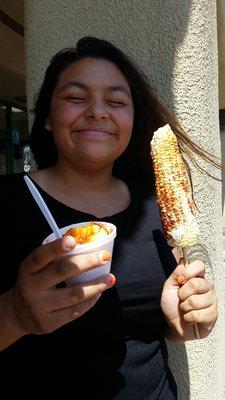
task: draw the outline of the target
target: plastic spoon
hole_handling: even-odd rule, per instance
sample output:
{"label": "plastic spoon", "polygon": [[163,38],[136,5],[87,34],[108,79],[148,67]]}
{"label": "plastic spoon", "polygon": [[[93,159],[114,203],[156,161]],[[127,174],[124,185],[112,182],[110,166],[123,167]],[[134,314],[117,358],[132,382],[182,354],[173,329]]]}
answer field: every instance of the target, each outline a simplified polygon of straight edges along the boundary
{"label": "plastic spoon", "polygon": [[26,176],[25,174],[24,179],[32,195],[42,212],[50,226],[57,239],[61,238],[63,236],[62,235],[50,211],[41,195],[36,187],[33,183],[28,176]]}

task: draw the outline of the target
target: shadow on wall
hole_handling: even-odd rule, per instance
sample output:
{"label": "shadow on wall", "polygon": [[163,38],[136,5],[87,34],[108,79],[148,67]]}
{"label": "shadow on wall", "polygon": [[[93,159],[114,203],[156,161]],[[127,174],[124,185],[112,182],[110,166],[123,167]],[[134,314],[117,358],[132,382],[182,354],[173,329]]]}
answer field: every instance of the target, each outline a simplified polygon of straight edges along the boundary
{"label": "shadow on wall", "polygon": [[[223,165],[225,165],[225,109],[221,109],[219,112],[220,127],[220,131],[221,149],[221,157]],[[222,202],[223,222],[223,233],[225,237],[225,172],[223,169],[222,174]]]}

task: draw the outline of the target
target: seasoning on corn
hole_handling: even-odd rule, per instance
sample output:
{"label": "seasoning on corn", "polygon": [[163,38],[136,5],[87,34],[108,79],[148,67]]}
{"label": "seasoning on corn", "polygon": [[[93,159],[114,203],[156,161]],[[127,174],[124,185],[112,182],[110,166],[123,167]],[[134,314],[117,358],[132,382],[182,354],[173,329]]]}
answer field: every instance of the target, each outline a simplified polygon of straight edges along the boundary
{"label": "seasoning on corn", "polygon": [[151,153],[152,157],[156,183],[156,188],[157,200],[166,237],[171,246],[177,246],[184,248],[192,246],[197,244],[198,240],[199,229],[194,214],[195,209],[191,194],[191,190],[186,168],[182,159],[176,137],[168,124],[155,131],[151,144]]}

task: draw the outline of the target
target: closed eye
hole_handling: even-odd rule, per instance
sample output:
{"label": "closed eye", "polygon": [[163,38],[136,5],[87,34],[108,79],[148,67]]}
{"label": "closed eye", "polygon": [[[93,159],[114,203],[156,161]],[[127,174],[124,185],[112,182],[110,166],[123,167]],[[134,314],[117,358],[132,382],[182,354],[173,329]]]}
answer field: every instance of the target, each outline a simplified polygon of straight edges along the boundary
{"label": "closed eye", "polygon": [[87,98],[82,97],[70,96],[66,98],[66,99],[75,103],[79,103],[87,100],[85,99]]}
{"label": "closed eye", "polygon": [[126,106],[126,103],[122,101],[110,100],[108,100],[108,103],[113,106],[117,107]]}

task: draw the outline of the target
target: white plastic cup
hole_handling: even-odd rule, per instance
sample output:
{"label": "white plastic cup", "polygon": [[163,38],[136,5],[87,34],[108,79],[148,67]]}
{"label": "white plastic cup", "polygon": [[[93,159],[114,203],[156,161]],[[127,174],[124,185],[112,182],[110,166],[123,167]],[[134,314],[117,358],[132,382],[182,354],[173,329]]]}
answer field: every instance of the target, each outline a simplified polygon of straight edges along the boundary
{"label": "white plastic cup", "polygon": [[[111,256],[109,261],[105,264],[70,278],[65,281],[67,286],[71,286],[77,283],[84,282],[95,279],[101,276],[110,272],[114,241],[117,233],[116,226],[110,223],[99,221],[91,221],[82,223],[74,224],[61,228],[60,231],[62,235],[71,228],[75,228],[80,227],[94,223],[100,224],[112,231],[108,235],[101,239],[84,244],[77,244],[74,249],[66,253],[62,257],[73,255],[78,255],[92,252],[105,250],[109,252]],[[45,244],[56,240],[55,233],[51,233],[42,243]]]}

